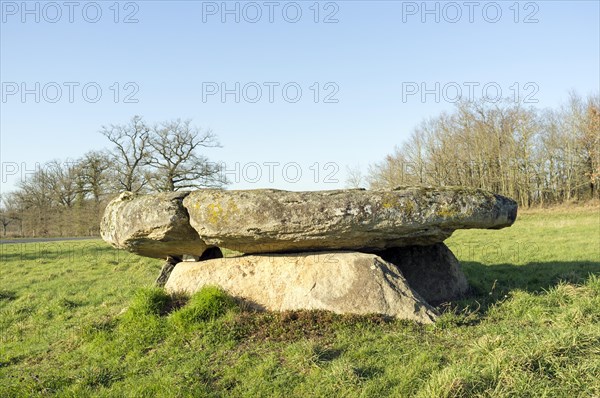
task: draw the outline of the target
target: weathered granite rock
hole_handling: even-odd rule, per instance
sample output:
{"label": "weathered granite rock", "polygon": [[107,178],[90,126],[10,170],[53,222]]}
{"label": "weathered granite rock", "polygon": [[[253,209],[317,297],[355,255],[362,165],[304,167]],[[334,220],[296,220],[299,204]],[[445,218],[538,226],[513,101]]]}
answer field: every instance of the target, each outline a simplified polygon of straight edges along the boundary
{"label": "weathered granite rock", "polygon": [[101,235],[104,240],[117,248],[124,249],[143,256],[159,258],[165,258],[169,256],[181,258],[184,254],[199,256],[207,249],[207,245],[202,241],[195,230],[190,226],[187,212],[182,203],[182,199],[188,194],[179,192],[161,193],[150,195],[136,195],[126,191],[108,204],[101,222]]}
{"label": "weathered granite rock", "polygon": [[382,258],[398,267],[407,281],[410,287],[431,304],[437,304],[462,297],[468,293],[469,285],[458,260],[445,244],[439,243],[431,246],[413,246],[387,249],[376,253]]}
{"label": "weathered granite rock", "polygon": [[268,189],[236,191],[206,189],[192,192],[182,201],[190,216],[190,223],[207,244],[231,249],[246,253],[294,252],[318,250],[350,250],[373,251],[394,247],[418,245],[429,245],[443,241],[457,229],[476,228],[501,228],[509,226],[516,220],[517,204],[513,200],[481,190],[452,187],[431,188],[419,187],[407,187],[388,191],[342,190],[307,192],[292,192]]}
{"label": "weathered granite rock", "polygon": [[376,313],[430,324],[436,317],[436,311],[408,286],[403,276],[394,265],[373,254],[354,252],[320,252],[316,253],[306,253],[263,255],[253,255],[194,262],[182,262],[176,265],[165,286],[168,291],[193,293],[206,285],[218,285],[230,294],[243,299],[262,309],[278,311],[306,309],[328,310],[337,313],[350,313],[359,314]]}

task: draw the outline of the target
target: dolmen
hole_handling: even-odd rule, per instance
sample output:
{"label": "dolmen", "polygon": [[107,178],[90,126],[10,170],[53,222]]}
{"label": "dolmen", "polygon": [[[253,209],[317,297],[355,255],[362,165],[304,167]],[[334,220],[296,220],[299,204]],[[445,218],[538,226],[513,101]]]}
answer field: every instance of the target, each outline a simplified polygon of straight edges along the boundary
{"label": "dolmen", "polygon": [[269,189],[235,190],[204,189],[191,192],[175,192],[141,195],[125,192],[108,204],[101,225],[101,235],[106,242],[139,255],[167,260],[156,282],[171,292],[193,293],[206,285],[215,285],[257,309],[280,311],[307,309],[327,310],[337,313],[365,314],[374,313],[425,323],[432,323],[438,315],[434,305],[464,296],[468,290],[468,283],[455,256],[443,242],[456,230],[473,228],[498,229],[513,225],[517,214],[517,203],[511,199],[481,190],[456,187],[402,187],[392,190],[368,190],[360,189],[302,192],[295,192]]}

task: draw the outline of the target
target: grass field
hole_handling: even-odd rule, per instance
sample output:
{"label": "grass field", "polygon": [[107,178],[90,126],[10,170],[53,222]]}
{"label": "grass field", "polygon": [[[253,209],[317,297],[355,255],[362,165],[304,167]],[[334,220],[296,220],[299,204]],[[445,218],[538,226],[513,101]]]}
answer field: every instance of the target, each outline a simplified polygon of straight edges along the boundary
{"label": "grass field", "polygon": [[459,231],[446,243],[458,255],[473,289],[470,298],[439,307],[445,313],[435,325],[423,326],[404,321],[391,321],[378,316],[341,316],[323,312],[253,313],[242,308],[216,289],[207,289],[192,297],[171,297],[151,286],[161,266],[160,261],[140,258],[112,249],[98,241],[0,245],[0,397],[53,396],[78,397],[230,396],[331,397],[600,397],[600,208],[576,209],[522,213],[513,227],[497,231]]}

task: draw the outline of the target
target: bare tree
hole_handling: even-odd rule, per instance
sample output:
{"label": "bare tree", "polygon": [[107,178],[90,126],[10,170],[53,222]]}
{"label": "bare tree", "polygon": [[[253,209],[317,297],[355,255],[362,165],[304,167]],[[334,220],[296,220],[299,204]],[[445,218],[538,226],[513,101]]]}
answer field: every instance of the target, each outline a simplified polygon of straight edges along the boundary
{"label": "bare tree", "polygon": [[147,163],[153,171],[147,176],[150,184],[156,191],[172,191],[189,188],[214,187],[220,187],[226,184],[219,164],[209,162],[207,157],[199,153],[200,148],[215,147],[220,147],[217,137],[210,130],[202,131],[198,128],[191,125],[191,120],[183,121],[179,120],[165,122],[153,128],[148,144],[150,149]]}
{"label": "bare tree", "polygon": [[589,97],[583,105],[584,109],[580,126],[580,133],[578,137],[578,142],[580,150],[581,167],[584,178],[589,187],[590,198],[596,198],[600,181],[600,97]]}
{"label": "bare tree", "polygon": [[6,212],[12,221],[18,225],[18,229],[17,232],[18,236],[23,236],[23,223],[25,215],[25,206],[18,193],[18,191],[14,192],[10,192],[4,195],[2,199],[4,208]]}
{"label": "bare tree", "polygon": [[148,159],[148,155],[150,136],[150,129],[144,122],[140,116],[134,116],[128,124],[118,125],[102,126],[100,133],[104,135],[114,146],[111,154],[111,158],[114,163],[116,179],[116,189],[134,192],[138,192],[144,189],[148,182],[145,178],[146,174],[143,169]]}
{"label": "bare tree", "polygon": [[45,172],[45,180],[52,199],[55,204],[69,208],[74,205],[80,190],[78,183],[79,169],[77,162],[68,160],[64,162],[58,160],[54,160],[44,164]]}
{"label": "bare tree", "polygon": [[28,215],[28,219],[32,236],[44,236],[48,234],[53,205],[51,192],[49,188],[48,176],[45,168],[40,168],[19,183],[19,189],[16,193],[16,198],[21,204],[23,211]]}
{"label": "bare tree", "polygon": [[10,225],[13,220],[5,204],[5,199],[3,196],[0,201],[0,224],[2,225],[3,229],[3,236],[6,237],[7,233],[7,229],[8,225]]}
{"label": "bare tree", "polygon": [[347,175],[346,182],[346,186],[350,188],[365,188],[365,180],[359,165],[355,165],[353,166],[346,166]]}
{"label": "bare tree", "polygon": [[80,171],[83,183],[83,191],[87,194],[91,196],[95,203],[99,203],[102,197],[109,192],[110,176],[109,172],[111,169],[110,158],[107,153],[99,151],[90,151],[85,154],[79,162]]}

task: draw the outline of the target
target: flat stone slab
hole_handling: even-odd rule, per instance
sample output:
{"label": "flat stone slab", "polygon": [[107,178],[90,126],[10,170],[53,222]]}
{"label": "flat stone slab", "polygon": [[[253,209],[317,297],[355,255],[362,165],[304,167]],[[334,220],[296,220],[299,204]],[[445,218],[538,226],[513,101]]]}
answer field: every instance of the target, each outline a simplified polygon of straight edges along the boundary
{"label": "flat stone slab", "polygon": [[338,313],[367,314],[374,313],[431,324],[436,318],[437,312],[410,287],[396,266],[373,254],[354,252],[321,252],[310,253],[251,255],[194,262],[181,262],[175,266],[165,286],[167,291],[193,293],[207,285],[218,285],[233,296],[240,298],[260,309],[276,311],[297,310],[326,310]]}
{"label": "flat stone slab", "polygon": [[421,187],[406,187],[393,190],[380,191],[362,190],[341,190],[306,192],[294,192],[268,189],[231,191],[211,189],[205,189],[192,192],[182,201],[188,211],[191,225],[206,244],[248,253],[296,252],[318,250],[347,250],[376,251],[396,247],[419,245],[429,245],[441,242],[450,236],[455,230],[472,228],[497,229],[512,225],[516,218],[517,204],[513,200],[481,190],[452,187],[431,188]]}
{"label": "flat stone slab", "polygon": [[160,193],[151,195],[136,195],[126,191],[108,204],[103,217],[100,228],[102,238],[114,247],[127,250],[142,256],[167,259],[168,256],[179,257],[185,254],[200,256],[207,249],[207,245],[202,241],[195,230],[190,226],[188,214],[182,203],[183,198],[188,194],[183,192]]}

